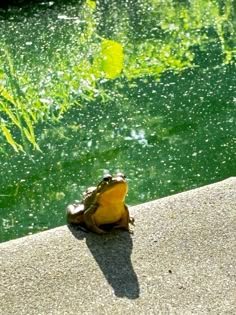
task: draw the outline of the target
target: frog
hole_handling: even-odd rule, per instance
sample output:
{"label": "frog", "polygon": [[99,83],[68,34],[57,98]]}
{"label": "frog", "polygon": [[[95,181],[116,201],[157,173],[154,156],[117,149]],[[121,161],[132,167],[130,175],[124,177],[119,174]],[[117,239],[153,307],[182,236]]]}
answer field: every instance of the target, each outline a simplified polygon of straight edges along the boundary
{"label": "frog", "polygon": [[107,233],[106,226],[112,226],[112,229],[123,229],[133,234],[129,227],[129,224],[134,225],[134,218],[130,216],[129,209],[125,202],[125,198],[128,191],[128,185],[126,177],[123,173],[118,173],[115,175],[106,174],[97,186],[89,187],[83,194],[83,198],[81,202],[76,201],[74,203],[67,206],[66,211],[67,220],[68,224],[83,226],[89,231],[91,231],[97,234],[102,234]]}

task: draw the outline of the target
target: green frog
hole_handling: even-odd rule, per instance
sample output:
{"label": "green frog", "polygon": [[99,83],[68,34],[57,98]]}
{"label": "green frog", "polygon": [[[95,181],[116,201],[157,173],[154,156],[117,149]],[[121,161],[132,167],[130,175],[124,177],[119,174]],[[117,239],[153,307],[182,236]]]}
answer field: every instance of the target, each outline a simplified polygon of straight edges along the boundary
{"label": "green frog", "polygon": [[67,222],[70,223],[84,226],[91,231],[100,234],[108,232],[101,227],[110,226],[116,229],[118,228],[128,230],[126,231],[132,232],[129,228],[129,223],[134,224],[134,219],[130,216],[128,208],[125,203],[125,199],[128,189],[128,185],[125,177],[121,172],[113,176],[109,174],[104,176],[104,177],[96,187],[89,187],[83,195],[83,199],[81,203],[77,202],[68,206],[66,210],[67,216]]}

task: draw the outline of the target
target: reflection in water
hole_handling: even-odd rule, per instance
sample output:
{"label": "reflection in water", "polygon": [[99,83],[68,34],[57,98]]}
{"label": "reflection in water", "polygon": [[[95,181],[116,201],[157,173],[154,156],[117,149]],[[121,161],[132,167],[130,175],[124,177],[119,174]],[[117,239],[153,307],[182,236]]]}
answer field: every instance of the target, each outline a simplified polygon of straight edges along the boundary
{"label": "reflection in water", "polygon": [[130,234],[126,232],[116,232],[106,235],[96,235],[92,233],[83,233],[76,231],[74,227],[69,226],[69,228],[76,238],[86,237],[86,243],[93,256],[104,275],[107,281],[113,289],[116,296],[121,298],[125,297],[129,299],[135,299],[139,297],[139,284],[137,276],[133,268],[131,260],[132,249],[133,247],[132,238]]}

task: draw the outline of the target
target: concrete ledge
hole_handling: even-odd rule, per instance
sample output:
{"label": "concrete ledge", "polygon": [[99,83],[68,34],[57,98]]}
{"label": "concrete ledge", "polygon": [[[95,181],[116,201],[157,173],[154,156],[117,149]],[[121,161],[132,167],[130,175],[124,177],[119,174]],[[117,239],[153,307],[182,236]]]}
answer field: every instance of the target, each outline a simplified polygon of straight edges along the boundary
{"label": "concrete ledge", "polygon": [[0,314],[134,314],[236,314],[236,178],[230,178],[221,182],[190,191],[136,206],[131,209],[136,221],[133,236],[123,231],[103,236],[72,230],[65,226],[12,241],[0,244]]}

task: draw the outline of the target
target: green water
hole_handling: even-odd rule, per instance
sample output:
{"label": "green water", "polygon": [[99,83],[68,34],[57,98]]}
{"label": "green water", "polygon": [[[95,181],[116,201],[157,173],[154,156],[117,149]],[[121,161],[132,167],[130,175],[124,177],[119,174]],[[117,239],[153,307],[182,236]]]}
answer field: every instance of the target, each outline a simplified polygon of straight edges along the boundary
{"label": "green water", "polygon": [[[173,1],[163,5],[161,1],[131,1],[129,5],[125,2],[98,2],[88,1],[75,4],[42,3],[32,7],[12,8],[8,12],[1,11],[1,43],[4,48],[1,57],[2,74],[0,84],[12,95],[18,96],[23,106],[12,109],[12,113],[21,115],[22,126],[30,129],[27,119],[31,119],[39,151],[13,122],[8,123],[10,116],[0,107],[1,123],[9,129],[18,146],[23,148],[24,152],[18,151],[6,141],[4,134],[0,136],[1,143],[0,172],[1,179],[0,198],[0,240],[5,241],[65,224],[65,206],[75,199],[79,199],[86,187],[96,184],[105,173],[125,172],[129,183],[128,204],[133,205],[218,181],[236,175],[235,153],[236,149],[236,108],[235,21],[232,1],[192,1],[204,5],[211,3],[207,8],[190,7],[187,1]],[[107,38],[123,46],[123,68],[112,70],[110,64],[100,64],[99,58],[104,58],[100,50],[100,41]],[[120,54],[112,52],[114,60],[121,58]],[[8,99],[7,104],[9,108],[14,107]],[[24,111],[30,113],[28,118]]]}

